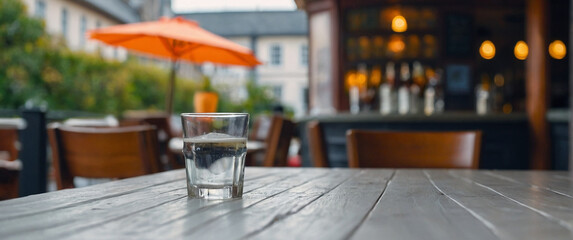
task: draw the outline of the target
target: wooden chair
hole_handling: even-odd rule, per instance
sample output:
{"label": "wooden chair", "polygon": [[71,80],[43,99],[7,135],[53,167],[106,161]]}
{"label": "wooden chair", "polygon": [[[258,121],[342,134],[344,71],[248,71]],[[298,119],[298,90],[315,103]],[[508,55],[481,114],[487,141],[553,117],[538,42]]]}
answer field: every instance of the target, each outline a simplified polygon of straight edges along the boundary
{"label": "wooden chair", "polygon": [[271,167],[274,166],[287,166],[288,154],[291,140],[294,134],[294,123],[280,115],[275,115],[271,117],[271,122],[268,136],[266,142],[267,148],[264,155],[263,166]]}
{"label": "wooden chair", "polygon": [[349,161],[349,167],[354,168],[465,168],[478,169],[479,157],[481,141],[481,131],[439,132],[399,132],[356,130],[351,129],[347,131],[347,153]]}
{"label": "wooden chair", "polygon": [[17,127],[9,127],[3,126],[0,130],[0,200],[4,200],[19,197],[19,175],[21,168],[21,163],[18,159],[18,156],[20,145],[18,138],[18,131]]}
{"label": "wooden chair", "polygon": [[266,115],[260,115],[255,118],[252,129],[249,134],[249,140],[256,141],[266,141],[269,135],[269,133],[271,126],[272,120],[272,116]]}
{"label": "wooden chair", "polygon": [[119,124],[123,126],[146,125],[144,124],[155,126],[157,130],[159,146],[159,152],[162,159],[162,170],[177,169],[185,167],[183,159],[182,153],[175,153],[170,150],[169,146],[169,142],[173,137],[182,137],[182,132],[176,132],[172,126],[169,115],[165,114],[155,113],[157,114],[139,115],[129,115]]}
{"label": "wooden chair", "polygon": [[0,151],[5,151],[8,155],[7,159],[4,160],[6,160],[13,161],[17,159],[18,159],[18,155],[20,146],[18,135],[18,129],[14,127],[15,128],[9,128],[5,127],[7,128],[0,128]]}
{"label": "wooden chair", "polygon": [[325,144],[324,137],[321,125],[319,121],[314,120],[307,123],[307,129],[309,145],[310,154],[311,160],[315,167],[329,167],[328,159],[327,154],[327,149]]}
{"label": "wooden chair", "polygon": [[48,127],[48,134],[52,151],[54,171],[58,189],[75,188],[73,177],[98,178],[126,178],[158,172],[160,163],[158,152],[157,134],[154,126],[141,126],[110,128],[90,128],[57,126]]}

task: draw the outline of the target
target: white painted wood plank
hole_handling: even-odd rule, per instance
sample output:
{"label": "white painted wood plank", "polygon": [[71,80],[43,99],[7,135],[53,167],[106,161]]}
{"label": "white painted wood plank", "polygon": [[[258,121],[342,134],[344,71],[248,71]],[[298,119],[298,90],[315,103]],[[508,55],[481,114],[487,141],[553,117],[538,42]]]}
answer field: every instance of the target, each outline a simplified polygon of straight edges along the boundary
{"label": "white painted wood plank", "polygon": [[219,201],[183,198],[166,204],[130,215],[116,221],[111,221],[99,225],[95,228],[84,230],[80,232],[75,232],[70,238],[74,239],[79,238],[88,238],[91,236],[97,236],[103,238],[129,238],[135,236],[140,239],[144,236],[157,239],[165,239],[172,231],[179,232],[195,225],[187,222],[192,219],[196,219],[197,224],[211,220],[205,216],[223,214],[227,211],[241,210],[243,208],[270,197],[318,177],[325,174],[329,171],[307,172],[297,169],[288,169],[284,168],[274,175],[274,176],[251,181],[245,184],[245,192],[242,199],[225,201]]}
{"label": "white painted wood plank", "polygon": [[0,220],[7,219],[17,216],[32,214],[38,212],[42,212],[54,209],[62,208],[76,204],[81,204],[82,202],[93,201],[97,199],[103,199],[111,197],[115,197],[148,188],[149,187],[167,184],[173,182],[185,180],[185,174],[183,170],[172,171],[160,173],[105,183],[81,188],[61,190],[44,194],[33,195],[26,197],[4,201],[0,201]]}
{"label": "white painted wood plank", "polygon": [[[163,227],[158,235],[148,235],[150,240],[162,236],[169,238],[206,239],[237,239],[255,232],[266,227],[274,222],[296,213],[312,202],[324,195],[348,179],[353,175],[357,174],[360,170],[350,170],[331,170],[328,175],[316,179],[252,204],[245,206],[246,199],[231,204],[244,205],[238,208],[230,209],[230,205],[218,205],[219,208],[200,214],[198,214],[186,219],[178,225],[171,225]],[[318,171],[313,169],[304,171],[313,172]]]}
{"label": "white painted wood plank", "polygon": [[[52,192],[45,194],[39,194],[26,197],[8,200],[4,201],[0,201],[0,220],[8,219],[19,216],[29,215],[72,206],[100,199],[108,198],[143,190],[149,187],[167,184],[173,182],[185,182],[185,173],[183,169],[160,173],[137,177],[80,188],[72,189],[68,189]],[[274,175],[279,169],[250,168],[245,169],[245,181]]]}
{"label": "white painted wood plank", "polygon": [[[573,239],[573,233],[567,228],[553,221],[549,221],[546,217],[499,194],[464,178],[456,177],[452,173],[473,172],[470,170],[424,170],[425,173],[432,183],[438,190],[469,211],[475,217],[481,221],[500,239]],[[531,193],[532,198],[537,195],[529,191],[523,194]]]}
{"label": "white painted wood plank", "polygon": [[[6,228],[0,228],[0,234],[4,237],[27,238],[39,237],[41,238],[49,236],[60,238],[69,233],[99,225],[115,219],[120,219],[135,213],[166,204],[179,199],[186,199],[187,197],[185,178],[160,185],[155,185],[136,191],[129,191],[125,194],[109,196],[103,192],[108,198],[98,198],[66,206],[61,208],[0,220],[0,224]],[[258,175],[255,179],[245,181],[264,181],[262,175]],[[267,173],[274,173],[274,171],[267,171]],[[264,174],[270,177],[274,175]],[[271,178],[268,182],[273,182]]]}
{"label": "white painted wood plank", "polygon": [[468,181],[472,181],[479,185],[504,197],[545,217],[548,221],[562,226],[568,229],[573,233],[573,198],[543,188],[533,187],[531,185],[509,179],[505,177],[501,178],[493,175],[482,172],[468,171],[451,171],[450,174]]}
{"label": "white painted wood plank", "polygon": [[374,239],[382,237],[386,239],[473,239],[479,240],[484,239],[497,239],[495,234],[469,212],[436,189],[423,173],[422,170],[398,170],[390,182],[380,200],[369,216],[352,237],[352,239]]}
{"label": "white painted wood plank", "polygon": [[485,171],[484,173],[492,176],[497,178],[501,178],[507,180],[512,181],[519,184],[527,184],[533,187],[545,189],[566,196],[573,198],[573,178],[569,177],[564,177],[560,174],[558,174],[562,172],[538,171],[502,171],[504,172],[496,171]]}
{"label": "white painted wood plank", "polygon": [[324,195],[295,214],[273,221],[267,227],[249,235],[247,238],[252,239],[346,239],[360,224],[376,203],[384,190],[388,181],[394,172],[394,170],[379,170],[365,170]]}

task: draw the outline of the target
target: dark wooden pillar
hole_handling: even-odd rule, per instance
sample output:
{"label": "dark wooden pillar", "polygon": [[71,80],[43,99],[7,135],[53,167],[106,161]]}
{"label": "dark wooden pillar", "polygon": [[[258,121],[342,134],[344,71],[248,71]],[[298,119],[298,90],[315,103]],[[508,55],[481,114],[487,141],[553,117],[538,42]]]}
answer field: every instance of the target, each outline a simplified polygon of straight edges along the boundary
{"label": "dark wooden pillar", "polygon": [[[573,69],[573,60],[569,60],[569,82],[570,80],[569,86],[570,90],[569,91],[569,144],[569,171],[571,176],[573,177],[573,111],[571,110],[573,107],[573,72],[570,70]],[[570,8],[569,13],[569,43],[568,45],[570,49],[573,44],[573,0],[571,0]]]}
{"label": "dark wooden pillar", "polygon": [[549,142],[548,126],[546,116],[548,101],[547,91],[548,87],[547,60],[547,45],[546,41],[547,23],[547,5],[546,1],[532,0],[527,0],[526,13],[527,22],[526,36],[530,51],[526,63],[526,108],[529,119],[531,146],[531,158],[530,167],[534,169],[548,169],[550,165]]}

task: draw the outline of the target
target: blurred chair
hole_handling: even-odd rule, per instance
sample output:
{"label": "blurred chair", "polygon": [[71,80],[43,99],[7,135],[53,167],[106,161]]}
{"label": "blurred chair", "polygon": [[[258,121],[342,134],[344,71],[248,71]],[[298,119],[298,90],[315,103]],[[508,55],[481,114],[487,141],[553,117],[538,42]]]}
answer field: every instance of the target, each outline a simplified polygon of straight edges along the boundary
{"label": "blurred chair", "polygon": [[329,167],[328,158],[328,154],[321,125],[319,121],[314,120],[309,122],[306,124],[307,129],[309,146],[310,156],[314,166],[317,167]]}
{"label": "blurred chair", "polygon": [[64,121],[63,125],[67,126],[86,127],[118,127],[119,125],[119,121],[114,116],[110,115],[109,115],[104,118],[70,118]]}
{"label": "blurred chair", "polygon": [[169,144],[170,140],[175,137],[182,137],[182,132],[173,126],[171,117],[167,114],[163,113],[149,113],[133,112],[133,111],[125,114],[125,119],[119,124],[122,126],[126,126],[141,125],[145,124],[155,126],[157,130],[157,136],[160,148],[159,151],[162,162],[162,170],[184,168],[183,153],[175,153],[169,149]]}
{"label": "blurred chair", "polygon": [[[19,123],[15,123],[18,121],[11,121],[14,119],[2,119],[0,126],[0,200],[15,198],[19,197],[19,175],[22,165],[21,161],[18,158],[20,147],[20,143],[18,137],[18,132],[19,128],[24,127]],[[14,124],[10,123],[14,122]]]}
{"label": "blurred chair", "polygon": [[158,153],[157,134],[154,126],[140,126],[109,128],[72,127],[53,125],[48,128],[48,133],[53,159],[56,182],[59,189],[74,188],[74,177],[97,178],[126,178],[159,172],[160,163]]}
{"label": "blurred chair", "polygon": [[3,159],[4,152],[0,152],[0,200],[4,200],[13,198],[17,198],[19,195],[19,174],[21,169],[22,163],[18,160],[10,161]]}
{"label": "blurred chair", "polygon": [[287,166],[287,162],[288,158],[290,143],[294,133],[295,124],[291,121],[280,115],[273,115],[271,118],[269,130],[268,135],[266,139],[266,148],[263,161],[263,166],[269,167],[276,166]]}
{"label": "blurred chair", "polygon": [[254,141],[266,141],[269,135],[269,131],[271,126],[272,116],[268,115],[260,115],[255,118],[252,129],[250,132],[249,136],[249,140]]}
{"label": "blurred chair", "polygon": [[380,131],[354,130],[351,129],[347,131],[347,153],[349,161],[349,167],[355,168],[464,168],[477,169],[479,164],[479,157],[481,142],[481,131],[437,132],[402,132]]}

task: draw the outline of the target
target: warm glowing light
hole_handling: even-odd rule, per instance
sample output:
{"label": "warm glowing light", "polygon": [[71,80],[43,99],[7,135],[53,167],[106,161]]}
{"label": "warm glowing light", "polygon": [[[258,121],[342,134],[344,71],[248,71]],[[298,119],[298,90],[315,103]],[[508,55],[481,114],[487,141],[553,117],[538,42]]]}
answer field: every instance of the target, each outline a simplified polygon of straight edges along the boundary
{"label": "warm glowing light", "polygon": [[389,48],[392,52],[397,53],[402,52],[405,48],[405,44],[403,40],[399,37],[392,37],[392,38],[389,43]]}
{"label": "warm glowing light", "polygon": [[554,40],[549,46],[549,54],[555,59],[561,59],[565,57],[566,53],[566,48],[565,44],[562,41],[558,40]]}
{"label": "warm glowing light", "polygon": [[527,57],[529,52],[528,45],[523,41],[518,41],[515,46],[514,49],[514,54],[517,59],[521,60],[525,60]]}
{"label": "warm glowing light", "polygon": [[509,103],[507,103],[503,105],[502,109],[505,114],[507,114],[511,113],[513,109],[512,110],[512,105]]}
{"label": "warm glowing light", "polygon": [[365,88],[367,85],[367,78],[366,74],[362,73],[363,72],[358,72],[356,75],[356,85],[354,86],[357,86],[361,88]]}
{"label": "warm glowing light", "polygon": [[369,84],[376,87],[380,85],[381,81],[381,67],[378,65],[377,65],[373,67],[371,71]]}
{"label": "warm glowing light", "polygon": [[349,89],[351,87],[357,86],[356,72],[354,71],[348,71],[345,78],[346,78],[346,87]]}
{"label": "warm glowing light", "polygon": [[503,75],[498,73],[494,77],[494,82],[497,87],[502,87],[504,84],[504,79]]}
{"label": "warm glowing light", "polygon": [[397,15],[392,19],[392,23],[391,27],[393,31],[398,32],[405,32],[407,29],[407,23],[405,18],[401,15]]}
{"label": "warm glowing light", "polygon": [[495,55],[495,47],[493,43],[491,41],[487,40],[483,42],[482,43],[479,49],[479,52],[482,58],[487,59],[492,59]]}

